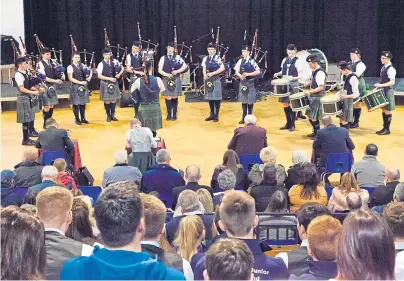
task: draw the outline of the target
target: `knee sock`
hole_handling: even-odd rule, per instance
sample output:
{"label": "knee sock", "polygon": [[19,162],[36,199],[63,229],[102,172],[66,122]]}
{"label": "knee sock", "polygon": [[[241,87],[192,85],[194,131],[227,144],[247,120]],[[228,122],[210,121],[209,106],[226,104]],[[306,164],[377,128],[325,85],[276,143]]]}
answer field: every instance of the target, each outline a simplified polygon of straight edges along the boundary
{"label": "knee sock", "polygon": [[49,117],[47,118],[51,118],[53,115],[53,113],[54,109],[52,108],[50,108],[48,115]]}
{"label": "knee sock", "polygon": [[72,107],[74,115],[76,120],[78,121],[80,120],[79,115],[79,105],[73,105]]}
{"label": "knee sock", "polygon": [[109,116],[114,117],[115,115],[116,103],[110,103],[110,113],[111,115]]}
{"label": "knee sock", "polygon": [[210,109],[210,114],[211,116],[214,115],[214,105],[215,101],[214,100],[210,100],[208,101]]}
{"label": "knee sock", "polygon": [[385,114],[386,118],[385,116],[386,120],[385,129],[389,131],[390,131],[390,126],[392,118],[392,114]]}
{"label": "knee sock", "polygon": [[314,130],[314,133],[318,133],[317,132],[320,128],[320,121],[318,120],[312,123],[315,125],[313,126]]}
{"label": "knee sock", "polygon": [[214,101],[215,109],[215,114],[217,118],[219,115],[220,108],[221,104],[221,100],[216,100]]}
{"label": "knee sock", "polygon": [[289,108],[289,113],[291,124],[294,128],[295,127],[296,113],[296,111],[295,113],[289,105],[288,110]]}
{"label": "knee sock", "polygon": [[250,116],[253,112],[253,110],[254,104],[248,104],[248,113]]}
{"label": "knee sock", "polygon": [[27,141],[29,138],[28,127],[29,129],[29,123],[22,123],[23,137],[23,141]]}
{"label": "knee sock", "polygon": [[387,120],[386,122],[387,118],[386,120],[386,115],[383,111],[382,113],[383,123],[383,127],[385,130],[386,126]]}
{"label": "knee sock", "polygon": [[291,107],[284,107],[284,113],[286,118],[287,124],[287,126],[290,126],[291,123],[290,120],[289,108]]}
{"label": "knee sock", "polygon": [[138,103],[134,103],[135,117],[136,119],[138,117],[139,107],[140,104]]}
{"label": "knee sock", "polygon": [[81,120],[85,120],[85,107],[86,107],[84,103],[83,105],[79,105],[79,109],[81,118]]}
{"label": "knee sock", "polygon": [[247,104],[246,103],[242,103],[242,119],[244,122],[244,118],[247,114]]}
{"label": "knee sock", "polygon": [[359,121],[361,113],[361,108],[354,108],[353,112],[354,118],[354,123],[357,124],[359,123]]}
{"label": "knee sock", "polygon": [[110,112],[110,104],[104,103],[104,106],[107,117],[111,117]]}
{"label": "knee sock", "polygon": [[166,102],[167,114],[168,117],[171,117],[172,113],[171,115],[172,111],[171,113],[172,109],[172,105],[171,100],[167,99],[164,101]]}
{"label": "knee sock", "polygon": [[177,117],[178,105],[178,98],[174,98],[176,99],[172,99],[172,107],[173,117]]}

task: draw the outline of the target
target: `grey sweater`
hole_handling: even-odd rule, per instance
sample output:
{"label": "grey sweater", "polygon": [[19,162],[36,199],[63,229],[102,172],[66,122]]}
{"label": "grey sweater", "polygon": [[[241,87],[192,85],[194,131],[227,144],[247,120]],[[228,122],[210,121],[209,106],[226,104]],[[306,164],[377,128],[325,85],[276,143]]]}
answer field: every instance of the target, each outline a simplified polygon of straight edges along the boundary
{"label": "grey sweater", "polygon": [[385,176],[385,167],[381,163],[377,161],[376,156],[369,155],[365,155],[362,160],[355,163],[352,167],[351,172],[354,176],[356,178],[357,182],[360,187],[376,187],[384,184]]}

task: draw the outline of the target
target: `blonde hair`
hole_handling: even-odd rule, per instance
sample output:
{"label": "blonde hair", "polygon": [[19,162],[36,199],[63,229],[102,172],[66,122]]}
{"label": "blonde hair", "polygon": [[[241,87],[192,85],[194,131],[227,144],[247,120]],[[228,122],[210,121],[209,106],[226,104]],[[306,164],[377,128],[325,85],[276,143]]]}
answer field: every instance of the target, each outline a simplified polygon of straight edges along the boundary
{"label": "blonde hair", "polygon": [[263,162],[264,164],[269,163],[276,164],[277,152],[277,151],[275,148],[271,147],[264,147],[260,152],[260,158]]}
{"label": "blonde hair", "polygon": [[45,225],[48,223],[62,224],[67,220],[70,210],[71,212],[73,201],[73,196],[69,190],[63,187],[53,186],[45,189],[39,192],[36,198],[37,213],[39,218]]}
{"label": "blonde hair", "polygon": [[196,192],[199,198],[199,200],[202,204],[204,208],[204,211],[207,212],[211,213],[214,212],[213,200],[211,195],[209,191],[208,190],[204,188],[200,188]]}
{"label": "blonde hair", "polygon": [[197,253],[197,248],[201,243],[204,238],[205,232],[204,225],[202,219],[198,216],[194,215],[192,216],[185,216],[180,222],[179,227],[177,231],[175,240],[173,242],[174,246],[178,247],[177,252],[186,260],[190,262],[193,255]]}
{"label": "blonde hair", "polygon": [[338,187],[341,191],[343,195],[347,195],[351,192],[354,192],[359,193],[360,191],[360,187],[359,187],[355,178],[350,172],[347,172],[342,176],[340,185]]}
{"label": "blonde hair", "polygon": [[66,163],[65,159],[61,158],[56,158],[58,159],[54,160],[53,166],[56,167],[57,171],[60,172],[64,172],[66,168]]}

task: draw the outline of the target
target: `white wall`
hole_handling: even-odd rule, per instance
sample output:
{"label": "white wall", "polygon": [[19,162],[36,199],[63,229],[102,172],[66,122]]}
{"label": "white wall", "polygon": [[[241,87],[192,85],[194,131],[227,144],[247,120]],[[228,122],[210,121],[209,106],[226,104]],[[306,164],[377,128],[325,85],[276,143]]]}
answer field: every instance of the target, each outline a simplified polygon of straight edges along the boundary
{"label": "white wall", "polygon": [[0,33],[3,35],[10,35],[14,37],[18,41],[20,45],[20,49],[22,49],[19,37],[20,35],[24,41],[25,40],[24,31],[24,19],[23,0],[0,0],[1,20]]}

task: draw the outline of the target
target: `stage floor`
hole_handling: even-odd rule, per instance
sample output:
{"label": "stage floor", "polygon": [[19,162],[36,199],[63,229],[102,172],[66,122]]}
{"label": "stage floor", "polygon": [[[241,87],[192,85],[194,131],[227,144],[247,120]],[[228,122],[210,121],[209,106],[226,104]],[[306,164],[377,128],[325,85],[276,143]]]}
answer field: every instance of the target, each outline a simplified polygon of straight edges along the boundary
{"label": "stage floor", "polygon": [[[204,103],[185,103],[182,96],[179,103],[179,116],[177,121],[163,121],[164,128],[158,131],[158,135],[164,138],[168,149],[171,153],[172,165],[183,169],[189,164],[198,164],[201,168],[202,179],[200,183],[209,184],[215,166],[221,163],[223,155],[241,116],[241,105],[237,103],[223,103],[220,113],[220,121],[216,123],[204,121],[208,114],[208,105]],[[91,98],[91,103],[87,105],[87,118],[91,124],[79,126],[75,124],[71,108],[56,108],[54,115],[60,127],[71,130],[71,138],[78,139],[83,165],[87,166],[95,178],[95,183],[100,184],[105,169],[113,165],[113,152],[125,147],[125,133],[129,126],[129,121],[134,115],[133,108],[117,108],[117,116],[119,122],[106,123],[103,104],[99,99],[99,95],[95,92]],[[360,128],[351,130],[351,136],[356,146],[354,156],[357,161],[362,158],[365,147],[368,143],[376,143],[379,147],[379,160],[387,167],[397,167],[404,173],[404,163],[402,159],[404,155],[404,106],[398,106],[394,113],[391,129],[392,135],[386,136],[379,136],[374,133],[382,127],[381,111],[372,112],[362,111]],[[311,132],[311,126],[308,120],[296,121],[297,130],[293,132],[278,130],[285,122],[282,106],[278,103],[276,98],[268,98],[268,100],[257,103],[254,108],[254,113],[257,117],[259,125],[267,129],[269,145],[274,146],[278,151],[278,162],[286,167],[291,165],[292,151],[296,149],[303,149],[311,156],[312,141],[304,136]],[[21,160],[23,146],[21,146],[22,134],[21,125],[16,123],[16,111],[4,111],[1,115],[1,169],[10,169]],[[36,130],[42,129],[42,113],[37,113]],[[165,104],[162,97],[161,102],[164,117]]]}

